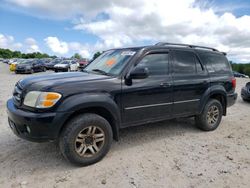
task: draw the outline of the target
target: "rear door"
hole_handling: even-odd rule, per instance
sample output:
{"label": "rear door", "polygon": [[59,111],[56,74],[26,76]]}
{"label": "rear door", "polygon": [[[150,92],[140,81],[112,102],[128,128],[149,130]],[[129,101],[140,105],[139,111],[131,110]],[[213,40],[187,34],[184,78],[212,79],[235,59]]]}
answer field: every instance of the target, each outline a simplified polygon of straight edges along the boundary
{"label": "rear door", "polygon": [[172,61],[171,69],[173,80],[173,98],[174,102],[173,107],[173,114],[182,116],[183,115],[192,115],[197,113],[199,108],[201,98],[205,92],[209,87],[209,79],[208,74],[204,67],[199,60],[196,54],[192,51],[178,50],[173,50],[171,57]]}

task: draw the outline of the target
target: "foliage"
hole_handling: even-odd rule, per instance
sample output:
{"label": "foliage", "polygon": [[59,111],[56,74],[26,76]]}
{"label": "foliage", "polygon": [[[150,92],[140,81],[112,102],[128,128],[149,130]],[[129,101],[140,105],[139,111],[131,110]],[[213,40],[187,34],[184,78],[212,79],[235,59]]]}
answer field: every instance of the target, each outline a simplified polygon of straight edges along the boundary
{"label": "foliage", "polygon": [[102,52],[98,52],[100,51],[96,52],[93,56],[92,60],[96,59],[98,57],[102,54]]}
{"label": "foliage", "polygon": [[81,59],[82,59],[82,57],[79,53],[75,53],[72,57],[72,58]]}
{"label": "foliage", "polygon": [[[26,53],[22,53],[19,51],[12,51],[8,49],[1,49],[0,47],[0,58],[7,58],[5,59],[14,58],[27,58],[25,59],[30,58],[49,58],[50,56],[48,54],[44,53],[36,52],[30,53],[24,54]],[[54,57],[53,55],[52,57]]]}
{"label": "foliage", "polygon": [[235,71],[240,73],[245,74],[249,76],[250,76],[250,63],[246,64],[239,64],[231,62],[232,67],[233,71]]}

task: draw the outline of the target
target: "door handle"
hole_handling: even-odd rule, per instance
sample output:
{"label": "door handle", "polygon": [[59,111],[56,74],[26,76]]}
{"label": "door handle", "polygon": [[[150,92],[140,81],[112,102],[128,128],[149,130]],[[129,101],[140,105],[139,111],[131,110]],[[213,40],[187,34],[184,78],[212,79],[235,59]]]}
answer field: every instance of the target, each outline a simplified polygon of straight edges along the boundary
{"label": "door handle", "polygon": [[170,87],[172,85],[169,83],[161,83],[160,86],[163,87]]}

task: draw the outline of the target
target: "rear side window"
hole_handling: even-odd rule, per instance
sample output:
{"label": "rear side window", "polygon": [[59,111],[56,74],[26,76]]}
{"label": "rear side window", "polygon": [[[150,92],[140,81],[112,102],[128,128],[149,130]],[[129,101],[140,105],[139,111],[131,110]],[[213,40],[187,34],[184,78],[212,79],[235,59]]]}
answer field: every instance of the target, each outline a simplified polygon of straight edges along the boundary
{"label": "rear side window", "polygon": [[229,63],[224,55],[215,54],[211,54],[205,53],[207,54],[203,53],[205,54],[200,54],[201,59],[206,63],[206,66],[208,70],[211,74],[212,72],[221,73],[226,73],[231,71],[231,67],[230,67]]}
{"label": "rear side window", "polygon": [[151,54],[147,55],[141,60],[137,66],[140,67],[144,67],[148,69],[149,73],[149,75],[154,76],[160,75],[164,75],[168,74],[168,53],[157,53],[155,54]]}
{"label": "rear side window", "polygon": [[203,70],[203,69],[200,63],[196,57],[196,56],[193,52],[185,51],[175,51],[173,54],[173,60],[174,58],[173,67],[173,73],[178,75],[179,74],[183,75],[184,74],[195,74],[198,72],[202,72]]}

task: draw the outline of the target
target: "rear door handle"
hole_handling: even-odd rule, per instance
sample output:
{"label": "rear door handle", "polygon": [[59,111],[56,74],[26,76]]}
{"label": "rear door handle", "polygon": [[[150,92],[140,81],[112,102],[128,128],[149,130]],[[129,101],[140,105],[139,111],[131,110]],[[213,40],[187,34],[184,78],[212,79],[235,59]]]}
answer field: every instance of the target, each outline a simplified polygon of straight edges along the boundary
{"label": "rear door handle", "polygon": [[170,87],[172,85],[169,83],[161,83],[160,86],[163,87]]}

